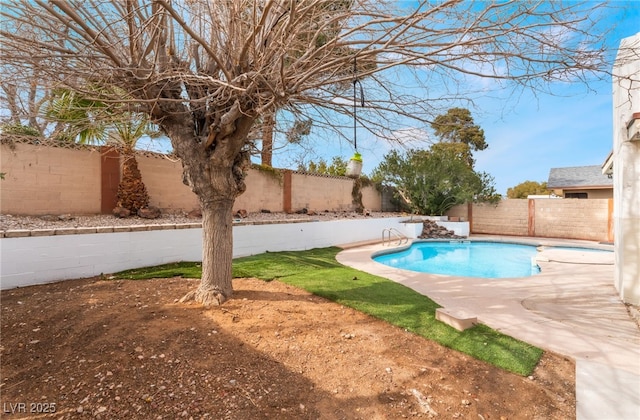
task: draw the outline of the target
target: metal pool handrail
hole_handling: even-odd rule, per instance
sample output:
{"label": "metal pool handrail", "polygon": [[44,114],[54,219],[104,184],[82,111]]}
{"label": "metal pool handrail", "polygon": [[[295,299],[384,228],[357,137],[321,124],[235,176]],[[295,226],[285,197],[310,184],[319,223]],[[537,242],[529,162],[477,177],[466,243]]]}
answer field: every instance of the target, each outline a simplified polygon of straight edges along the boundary
{"label": "metal pool handrail", "polygon": [[398,241],[398,246],[408,242],[408,237],[403,234],[398,230],[394,228],[385,228],[382,232],[382,246],[387,245],[387,241],[390,246],[392,238],[392,234]]}

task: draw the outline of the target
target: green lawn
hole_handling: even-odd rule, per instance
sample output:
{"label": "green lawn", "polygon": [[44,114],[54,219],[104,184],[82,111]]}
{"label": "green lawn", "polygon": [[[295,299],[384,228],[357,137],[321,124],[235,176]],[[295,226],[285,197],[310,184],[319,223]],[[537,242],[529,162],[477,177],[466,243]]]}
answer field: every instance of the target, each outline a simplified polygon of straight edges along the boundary
{"label": "green lawn", "polygon": [[[543,352],[538,348],[495,331],[482,324],[461,332],[435,319],[435,311],[439,306],[430,299],[404,286],[387,279],[365,273],[339,264],[334,257],[341,249],[332,247],[298,252],[266,253],[249,257],[235,259],[233,265],[233,277],[254,277],[267,281],[278,280],[366,313],[448,347],[465,353],[504,369],[526,376],[531,374]],[[142,279],[181,276],[187,278],[199,278],[201,274],[201,263],[179,263],[127,271],[116,274],[116,278]]]}

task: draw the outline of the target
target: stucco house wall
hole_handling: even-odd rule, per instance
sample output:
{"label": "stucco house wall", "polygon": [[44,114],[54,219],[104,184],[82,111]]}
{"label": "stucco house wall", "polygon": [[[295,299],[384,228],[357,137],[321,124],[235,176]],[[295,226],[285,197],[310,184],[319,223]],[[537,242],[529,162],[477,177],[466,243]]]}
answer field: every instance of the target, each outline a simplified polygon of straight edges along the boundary
{"label": "stucco house wall", "polygon": [[626,302],[640,305],[640,140],[630,141],[627,128],[632,119],[640,119],[640,86],[632,81],[640,72],[640,60],[637,53],[640,49],[640,31],[635,35],[622,40],[614,66],[613,73],[618,76],[613,78],[613,171],[614,195],[615,267],[614,283],[622,299]]}

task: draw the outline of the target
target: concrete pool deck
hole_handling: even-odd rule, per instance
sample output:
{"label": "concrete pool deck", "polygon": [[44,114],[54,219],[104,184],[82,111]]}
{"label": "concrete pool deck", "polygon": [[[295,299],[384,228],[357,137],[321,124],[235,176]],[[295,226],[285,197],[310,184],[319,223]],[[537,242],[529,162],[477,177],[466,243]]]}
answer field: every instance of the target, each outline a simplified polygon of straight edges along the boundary
{"label": "concrete pool deck", "polygon": [[[393,268],[371,260],[372,253],[395,248],[379,243],[344,249],[336,258],[342,264],[398,282],[429,297],[447,309],[459,309],[478,317],[479,321],[506,334],[538,346],[573,358],[576,363],[576,415],[579,420],[607,420],[640,419],[640,330],[621,301],[613,284],[613,253],[598,253],[562,248],[543,248],[537,260],[542,272],[532,277],[516,279],[484,279],[426,274]],[[596,242],[532,238],[520,238],[474,235],[469,239],[524,243],[554,247],[597,246]]]}

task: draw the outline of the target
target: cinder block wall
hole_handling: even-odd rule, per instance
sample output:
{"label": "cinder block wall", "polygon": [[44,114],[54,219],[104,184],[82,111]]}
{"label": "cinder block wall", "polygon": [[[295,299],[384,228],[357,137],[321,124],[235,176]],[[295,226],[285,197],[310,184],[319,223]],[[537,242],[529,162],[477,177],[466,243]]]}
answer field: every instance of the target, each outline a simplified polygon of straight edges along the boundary
{"label": "cinder block wall", "polygon": [[245,192],[236,199],[234,207],[234,211],[241,209],[251,212],[258,212],[262,210],[268,210],[272,212],[283,212],[283,179],[282,174],[251,168],[248,172],[245,181],[247,188]]}
{"label": "cinder block wall", "polygon": [[366,186],[362,188],[362,200],[364,208],[368,210],[378,212],[382,211],[382,199],[381,192],[377,190],[374,186]]}
{"label": "cinder block wall", "polygon": [[[180,162],[154,155],[150,156],[139,155],[137,159],[146,186],[150,196],[151,205],[159,208],[166,212],[190,211],[199,207],[197,196],[182,181],[182,167]],[[326,176],[293,172],[291,188],[291,208],[294,212],[305,208],[318,212],[325,210],[339,211],[352,209],[351,191],[353,186],[353,180],[349,178]],[[267,210],[273,212],[283,212],[284,184],[282,173],[250,168],[245,181],[247,190],[235,200],[234,211],[242,209],[252,213]],[[363,205],[369,210],[380,211],[380,193],[373,187],[364,187],[363,192]]]}
{"label": "cinder block wall", "polygon": [[150,205],[159,208],[165,212],[179,212],[184,211],[188,212],[199,208],[199,202],[197,196],[193,193],[189,187],[182,182],[182,166],[180,160],[171,160],[166,158],[155,156],[151,156],[137,155],[138,165],[142,175],[142,179],[147,189],[150,199]]}
{"label": "cinder block wall", "polygon": [[292,175],[291,198],[292,196],[291,208],[294,212],[304,208],[318,212],[329,210],[346,211],[352,209],[352,196],[353,180],[345,177],[321,176],[293,172]]}
{"label": "cinder block wall", "polygon": [[[13,149],[4,143],[1,147],[0,172],[5,173],[5,179],[0,182],[0,212],[4,214],[35,215],[71,213],[76,214],[96,214],[101,212],[101,204],[105,199],[101,177],[104,171],[101,151],[95,148],[77,147],[71,149],[27,144],[16,144]],[[480,204],[457,206],[449,212],[450,216],[466,217],[470,222],[472,234],[486,234],[549,237],[609,241],[613,241],[612,201],[608,199],[551,199],[521,200],[502,200],[498,205]],[[292,172],[290,184],[272,173],[251,168],[246,179],[247,191],[237,199],[235,208],[255,212],[265,209],[274,212],[284,211],[286,191],[290,188],[291,210],[296,211],[305,208],[319,212],[326,210],[349,211],[353,209],[352,196],[353,180],[345,177],[321,176]],[[189,211],[199,207],[198,199],[182,181],[182,168],[180,162],[160,157],[140,154],[137,158],[144,182],[148,189],[152,205],[167,211]],[[380,193],[372,187],[364,187],[363,192],[363,204],[368,210],[379,211],[381,207]]]}
{"label": "cinder block wall", "polygon": [[496,205],[475,203],[470,206],[466,204],[454,207],[446,214],[450,216],[467,217],[470,222],[471,234],[484,234],[526,236],[575,239],[613,242],[613,204],[612,199],[511,199],[502,201]]}
{"label": "cinder block wall", "polygon": [[528,236],[528,200],[503,200],[498,205],[474,203],[472,207],[472,213],[470,217],[472,233],[485,234],[495,234],[524,236]]}
{"label": "cinder block wall", "polygon": [[[99,148],[77,147],[70,149],[29,144],[16,144],[14,151],[7,145],[1,145],[2,165],[0,171],[7,174],[0,184],[0,211],[5,214],[35,215],[71,213],[76,214],[90,214],[109,213],[115,205],[115,197],[119,175],[117,164],[113,166],[112,162],[118,160],[118,153]],[[267,210],[274,212],[285,211],[285,189],[290,188],[291,210],[296,211],[305,208],[316,211],[348,211],[353,208],[351,193],[354,180],[344,177],[335,177],[291,172],[291,184],[285,185],[283,173],[267,171],[251,168],[246,179],[247,191],[236,199],[234,211],[242,209],[252,212]],[[199,207],[198,197],[182,181],[182,166],[180,161],[170,159],[161,155],[140,153],[136,157],[141,174],[148,191],[151,205],[169,213],[188,212]],[[374,187],[364,187],[363,192],[363,204],[368,210],[379,211],[381,207],[380,193]]]}
{"label": "cinder block wall", "polygon": [[[189,187],[182,182],[182,166],[180,161],[168,159],[159,155],[145,156],[140,154],[137,158],[144,182],[150,196],[150,204],[166,212],[187,212],[199,208],[199,200]],[[250,168],[246,180],[247,190],[236,199],[234,211],[242,209],[252,212],[257,212],[263,210],[278,212],[282,211],[282,177],[277,174]]]}
{"label": "cinder block wall", "polygon": [[3,143],[0,148],[1,157],[0,172],[5,173],[4,180],[0,180],[0,212],[4,214],[35,215],[68,213],[81,214],[93,214],[100,213],[101,193],[100,153],[97,149],[87,148],[78,148],[70,149],[54,147],[44,147],[27,144],[16,144],[14,149]]}
{"label": "cinder block wall", "polygon": [[537,199],[535,203],[535,236],[603,241],[608,239],[609,199]]}
{"label": "cinder block wall", "polygon": [[446,214],[447,216],[451,217],[455,217],[464,218],[460,220],[468,221],[469,215],[469,205],[467,204],[461,204],[463,205],[459,205],[455,206],[449,210]]}

